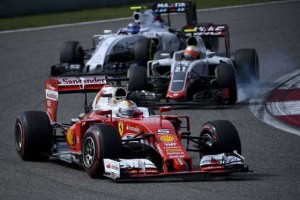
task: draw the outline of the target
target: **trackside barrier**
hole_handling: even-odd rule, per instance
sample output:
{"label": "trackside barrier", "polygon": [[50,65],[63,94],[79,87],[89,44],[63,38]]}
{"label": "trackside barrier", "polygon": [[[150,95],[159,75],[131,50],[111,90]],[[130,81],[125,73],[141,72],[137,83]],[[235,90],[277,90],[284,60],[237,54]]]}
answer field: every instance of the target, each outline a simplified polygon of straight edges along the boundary
{"label": "trackside barrier", "polygon": [[114,0],[110,1],[106,0],[1,0],[0,9],[0,17],[14,17],[23,15],[36,14],[54,13],[59,12],[71,11],[88,9],[93,8],[100,8],[106,6],[123,6],[135,4],[140,5],[141,3],[150,2],[149,0]]}

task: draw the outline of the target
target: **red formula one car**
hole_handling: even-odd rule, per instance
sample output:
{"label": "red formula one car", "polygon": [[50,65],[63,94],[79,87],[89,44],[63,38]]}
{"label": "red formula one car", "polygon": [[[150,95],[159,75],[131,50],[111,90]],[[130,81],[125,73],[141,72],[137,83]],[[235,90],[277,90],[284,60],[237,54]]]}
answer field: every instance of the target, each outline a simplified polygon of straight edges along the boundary
{"label": "red formula one car", "polygon": [[[158,116],[151,109],[144,107],[139,107],[132,101],[126,99],[127,92],[124,88],[106,85],[104,76],[83,76],[81,77],[63,77],[49,78],[45,83],[46,95],[46,112],[36,111],[23,112],[17,117],[15,125],[15,141],[17,152],[23,160],[48,160],[50,157],[81,165],[91,178],[97,178],[105,176],[113,179],[122,180],[129,178],[179,176],[209,174],[224,174],[247,171],[241,152],[240,138],[236,129],[231,122],[224,120],[211,121],[204,124],[197,136],[191,135],[189,117],[184,115],[165,115],[166,111],[171,111],[170,107],[160,107]],[[60,93],[75,92],[87,92],[94,90],[99,90],[92,104],[90,111],[68,124],[57,122],[57,115],[58,97]],[[200,157],[195,163],[188,151],[198,152]],[[182,141],[186,141],[188,145],[183,145]]]}

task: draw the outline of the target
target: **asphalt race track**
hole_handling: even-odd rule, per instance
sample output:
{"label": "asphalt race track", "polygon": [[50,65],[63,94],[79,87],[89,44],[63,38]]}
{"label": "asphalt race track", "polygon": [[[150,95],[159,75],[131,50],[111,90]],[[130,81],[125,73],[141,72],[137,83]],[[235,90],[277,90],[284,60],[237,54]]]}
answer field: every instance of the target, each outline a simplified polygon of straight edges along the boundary
{"label": "asphalt race track", "polygon": [[[226,119],[232,121],[239,131],[242,144],[242,151],[247,163],[254,172],[252,173],[211,180],[199,177],[188,181],[147,181],[139,183],[116,183],[106,179],[102,180],[94,180],[89,178],[82,168],[56,161],[44,162],[23,162],[17,154],[14,144],[14,122],[19,112],[30,110],[45,110],[44,102],[45,98],[44,82],[50,71],[50,66],[58,61],[59,49],[61,44],[67,40],[78,40],[86,47],[90,47],[92,43],[90,37],[94,34],[102,33],[104,29],[116,29],[127,24],[127,20],[47,29],[0,34],[0,58],[1,62],[0,85],[1,94],[0,105],[1,111],[0,136],[1,140],[0,149],[0,199],[57,199],[102,199],[130,200],[141,199],[220,199],[225,200],[242,199],[287,199],[291,200],[298,199],[300,195],[300,155],[300,137],[273,127],[260,121],[251,112],[247,103],[240,103],[232,108],[216,109],[197,109],[175,110],[171,112],[190,115],[193,134],[197,134],[203,123],[209,120],[220,119]],[[256,48],[259,54],[260,64],[261,86],[269,85],[282,76],[300,68],[300,29],[299,25],[300,15],[300,1],[289,2],[205,11],[198,12],[199,22],[211,22],[229,25],[231,36],[231,48],[233,52],[239,48]],[[80,95],[65,99],[75,105],[62,108],[62,118],[70,119],[83,110],[83,100]],[[243,91],[246,96],[258,92],[248,89]]]}

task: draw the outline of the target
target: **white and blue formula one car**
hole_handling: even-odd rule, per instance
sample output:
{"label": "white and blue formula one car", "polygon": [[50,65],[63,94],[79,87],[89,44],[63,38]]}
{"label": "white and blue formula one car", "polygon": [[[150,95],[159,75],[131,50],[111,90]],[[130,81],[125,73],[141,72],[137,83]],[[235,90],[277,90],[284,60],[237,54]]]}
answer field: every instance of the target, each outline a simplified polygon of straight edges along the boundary
{"label": "white and blue formula one car", "polygon": [[151,5],[150,9],[144,11],[142,7],[133,7],[133,22],[128,25],[128,27],[119,29],[118,33],[113,33],[112,30],[105,30],[103,35],[93,35],[93,47],[89,49],[84,50],[78,41],[68,41],[63,44],[60,53],[60,63],[51,67],[51,76],[59,76],[75,74],[88,73],[107,74],[116,76],[125,75],[130,67],[136,65],[145,67],[148,61],[153,59],[162,52],[171,54],[183,48],[180,31],[175,31],[169,27],[170,21],[167,22],[161,18],[161,13],[186,13],[187,25],[193,25],[197,21],[195,5],[191,2],[184,2],[180,3],[158,3]]}

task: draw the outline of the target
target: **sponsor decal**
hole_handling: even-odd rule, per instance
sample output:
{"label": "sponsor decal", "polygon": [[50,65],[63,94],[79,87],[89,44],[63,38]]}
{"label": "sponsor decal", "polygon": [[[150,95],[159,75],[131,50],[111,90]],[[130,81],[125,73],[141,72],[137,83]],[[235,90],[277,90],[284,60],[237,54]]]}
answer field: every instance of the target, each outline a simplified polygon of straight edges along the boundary
{"label": "sponsor decal", "polygon": [[170,142],[168,143],[164,143],[165,146],[169,147],[173,147],[177,146],[177,143],[174,143]]}
{"label": "sponsor decal", "polygon": [[119,121],[121,122],[118,122],[118,129],[121,136],[123,135],[124,127],[123,122]]}
{"label": "sponsor decal", "polygon": [[167,148],[166,151],[169,152],[182,152],[182,149],[180,148]]}
{"label": "sponsor decal", "polygon": [[184,155],[184,154],[181,150],[181,152],[176,151],[178,152],[167,152],[168,155]]}
{"label": "sponsor decal", "polygon": [[184,155],[170,155],[169,157],[170,159],[175,158],[184,158],[186,156]]}
{"label": "sponsor decal", "polygon": [[48,99],[56,101],[58,100],[58,92],[56,91],[51,91],[53,90],[46,89],[46,99]]}
{"label": "sponsor decal", "polygon": [[120,165],[118,161],[116,161],[108,159],[103,159],[104,165],[105,174],[110,175],[108,176],[112,178],[116,179],[114,178],[119,178],[120,176]]}
{"label": "sponsor decal", "polygon": [[160,146],[161,145],[157,145],[157,149],[160,155],[163,155],[163,151]]}
{"label": "sponsor decal", "polygon": [[165,142],[167,143],[176,141],[176,137],[170,134],[163,134],[165,135],[160,135],[158,138],[160,141]]}
{"label": "sponsor decal", "polygon": [[157,8],[174,8],[172,7],[176,8],[183,7],[183,8],[186,7],[186,3],[184,2],[180,2],[176,3],[159,3],[157,4]]}
{"label": "sponsor decal", "polygon": [[52,104],[50,100],[48,98],[46,102],[46,103],[48,107],[51,107]]}
{"label": "sponsor decal", "polygon": [[201,26],[197,29],[199,29],[199,32],[207,33],[212,32],[218,35],[219,35],[225,30],[225,26],[206,26],[208,27],[204,26]]}
{"label": "sponsor decal", "polygon": [[186,3],[184,2],[181,2],[177,3],[158,3],[157,5],[157,9],[154,11],[159,13],[174,12],[185,12],[186,10]]}
{"label": "sponsor decal", "polygon": [[59,86],[74,85],[88,85],[101,84],[105,84],[106,82],[105,77],[103,76],[96,76],[94,77],[84,77],[86,78],[79,77],[81,78],[73,77],[67,77],[58,79],[59,82]]}
{"label": "sponsor decal", "polygon": [[126,130],[128,130],[136,132],[140,132],[140,129],[136,127],[133,127],[129,125],[127,125],[126,128]]}
{"label": "sponsor decal", "polygon": [[221,26],[206,26],[192,27],[188,27],[184,29],[184,31],[186,34],[186,36],[190,36],[195,35],[193,36],[210,35],[223,35],[226,28],[224,25],[219,25]]}
{"label": "sponsor decal", "polygon": [[117,170],[118,171],[119,170],[119,166],[115,165],[113,165],[110,163],[109,162],[106,166],[107,169],[113,170]]}
{"label": "sponsor decal", "polygon": [[167,134],[171,131],[169,129],[158,129],[158,134]]}
{"label": "sponsor decal", "polygon": [[182,148],[177,146],[178,147],[168,147],[165,149],[167,154],[170,158],[176,156],[177,158],[180,157],[184,157],[184,151],[183,153]]}

